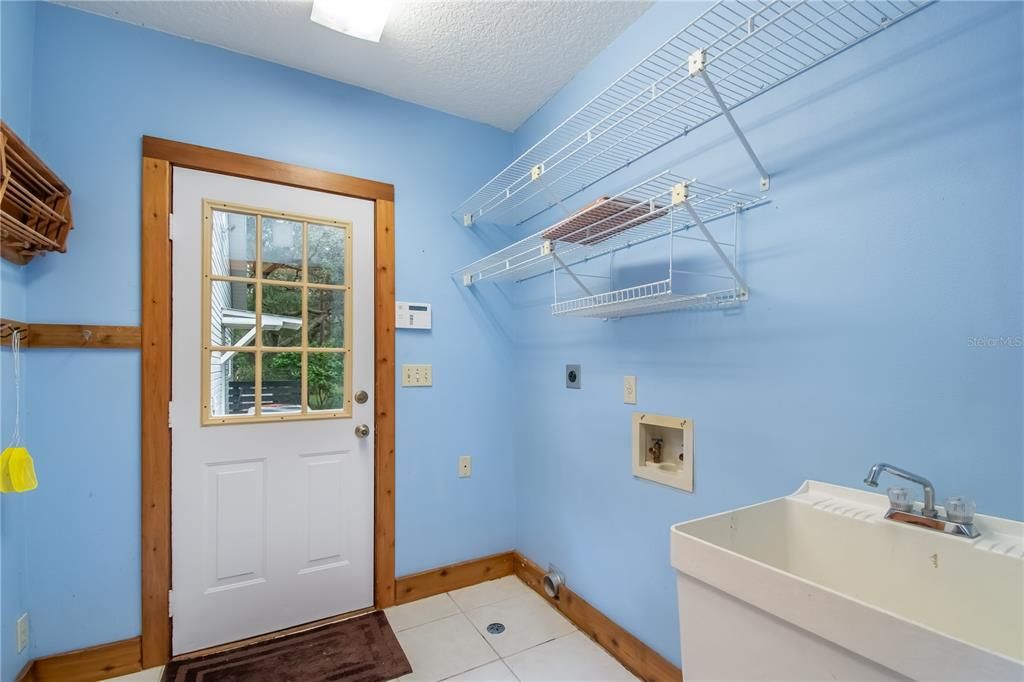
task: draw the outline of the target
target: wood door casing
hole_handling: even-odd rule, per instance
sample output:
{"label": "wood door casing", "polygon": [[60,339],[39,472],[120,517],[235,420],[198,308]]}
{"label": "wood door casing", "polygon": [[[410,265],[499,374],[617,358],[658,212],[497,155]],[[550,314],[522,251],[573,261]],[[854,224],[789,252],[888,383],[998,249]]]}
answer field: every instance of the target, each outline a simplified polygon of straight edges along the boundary
{"label": "wood door casing", "polygon": [[379,609],[392,605],[395,599],[394,534],[395,512],[394,485],[395,428],[394,299],[394,187],[388,184],[210,148],[145,136],[142,153],[142,354],[141,438],[142,546],[142,667],[146,668],[164,664],[169,660],[171,627],[168,596],[170,586],[170,474],[171,438],[168,426],[171,391],[171,256],[169,222],[173,166],[179,166],[367,199],[375,202],[375,320],[374,324],[376,415],[374,540],[374,602]]}

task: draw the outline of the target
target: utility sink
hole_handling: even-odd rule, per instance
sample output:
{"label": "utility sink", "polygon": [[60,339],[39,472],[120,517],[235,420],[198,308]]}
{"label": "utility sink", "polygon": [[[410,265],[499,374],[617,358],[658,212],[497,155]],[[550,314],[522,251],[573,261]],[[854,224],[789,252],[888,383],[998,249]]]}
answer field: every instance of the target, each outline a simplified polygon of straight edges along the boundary
{"label": "utility sink", "polygon": [[672,565],[677,569],[683,664],[686,679],[905,679],[1024,680],[1024,523],[975,515],[980,537],[969,539],[882,518],[889,506],[886,496],[810,480],[790,496],[676,525],[671,532]]}

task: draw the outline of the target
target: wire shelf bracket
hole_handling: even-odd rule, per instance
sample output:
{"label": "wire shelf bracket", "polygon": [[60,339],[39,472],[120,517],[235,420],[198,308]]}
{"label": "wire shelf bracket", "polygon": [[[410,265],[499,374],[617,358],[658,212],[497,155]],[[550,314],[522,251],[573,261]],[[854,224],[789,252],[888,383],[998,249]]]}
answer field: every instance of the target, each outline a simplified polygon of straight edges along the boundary
{"label": "wire shelf bracket", "polygon": [[[747,283],[736,266],[738,215],[768,202],[764,195],[750,195],[710,185],[668,170],[613,196],[601,198],[580,211],[532,235],[483,258],[454,273],[453,277],[467,287],[489,280],[509,279],[519,282],[550,274],[554,277],[552,314],[615,317],[673,309],[725,307],[741,303],[749,297]],[[611,254],[664,238],[669,272],[665,280],[614,291],[595,292],[585,278],[607,279],[610,287],[614,278],[580,272],[579,268]],[[713,261],[721,265],[721,272],[681,270],[675,260],[676,241],[701,242],[710,247]],[[679,294],[679,274],[700,282],[728,280],[732,288]],[[708,223],[730,217],[734,217],[734,234],[731,243],[714,237]],[[567,276],[585,296],[566,300],[559,300],[558,281],[560,275]],[[731,257],[723,247],[732,247]]]}
{"label": "wire shelf bracket", "polygon": [[[587,296],[559,301],[557,284],[558,266],[554,272],[554,301],[551,307],[552,314],[558,316],[576,316],[608,319],[681,310],[705,310],[734,307],[749,299],[748,284],[737,268],[735,248],[738,241],[738,216],[743,207],[739,204],[734,205],[734,238],[730,244],[734,250],[731,259],[711,232],[700,215],[698,197],[691,194],[690,183],[681,182],[672,187],[670,204],[686,212],[690,220],[677,227],[671,213],[668,247],[668,273],[666,279],[595,294],[588,289],[571,270],[558,259],[558,264],[585,292]],[[684,270],[676,267],[674,253],[676,236],[704,242],[709,246],[728,275],[716,272]],[[716,288],[710,291],[679,292],[676,276],[680,274],[693,277],[731,280],[732,286],[726,289]],[[696,226],[703,238],[676,234],[676,229],[684,231]]]}
{"label": "wire shelf bracket", "polygon": [[723,115],[761,176],[761,189],[768,188],[769,174],[732,114],[736,107],[806,71],[930,5],[935,0],[720,0],[553,129],[463,202],[452,213],[457,222],[468,227],[483,222],[517,226],[573,196],[637,160]]}
{"label": "wire shelf bracket", "polygon": [[[738,210],[744,211],[767,202],[765,195],[753,195],[715,186],[669,170],[658,174],[613,196],[603,197],[575,214],[478,260],[454,272],[453,277],[467,287],[487,280],[508,279],[519,282],[550,273],[559,263],[570,269],[609,254],[675,233],[679,239],[683,232],[695,226],[690,208],[705,224],[732,215]],[[685,186],[688,199],[685,203],[672,195]],[[689,220],[679,220],[684,210]]]}
{"label": "wire shelf bracket", "polygon": [[749,142],[706,70],[706,50],[700,49],[690,55],[688,62],[688,72],[691,77],[699,74],[727,120],[730,126],[760,175],[760,183],[759,187],[761,191],[767,191],[770,187],[770,176]]}

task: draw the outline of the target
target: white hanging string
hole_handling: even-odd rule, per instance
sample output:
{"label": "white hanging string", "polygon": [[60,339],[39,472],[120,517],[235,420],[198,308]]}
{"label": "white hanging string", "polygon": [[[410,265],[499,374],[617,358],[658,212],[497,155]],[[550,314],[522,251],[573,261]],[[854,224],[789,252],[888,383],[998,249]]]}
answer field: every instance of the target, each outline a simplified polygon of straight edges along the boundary
{"label": "white hanging string", "polygon": [[20,350],[20,341],[21,329],[15,329],[11,336],[11,346],[13,367],[16,409],[15,414],[15,424],[10,446],[14,447],[21,444],[21,435],[20,431],[21,423],[21,409],[20,405],[21,391]]}

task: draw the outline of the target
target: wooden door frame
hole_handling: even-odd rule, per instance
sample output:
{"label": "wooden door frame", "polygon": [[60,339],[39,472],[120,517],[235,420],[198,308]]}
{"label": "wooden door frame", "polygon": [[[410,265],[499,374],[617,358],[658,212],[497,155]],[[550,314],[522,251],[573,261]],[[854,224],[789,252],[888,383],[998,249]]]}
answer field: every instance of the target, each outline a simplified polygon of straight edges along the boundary
{"label": "wooden door frame", "polygon": [[171,625],[169,615],[169,591],[171,587],[171,434],[169,426],[169,403],[171,399],[172,262],[169,223],[172,205],[173,169],[179,167],[222,174],[374,201],[375,243],[374,309],[375,313],[375,428],[374,601],[377,609],[393,605],[395,598],[394,530],[395,526],[395,474],[394,255],[394,185],[144,135],[142,143],[141,289],[142,293],[141,404],[141,522],[142,542],[141,571],[141,652],[143,669],[167,663],[171,653]]}

